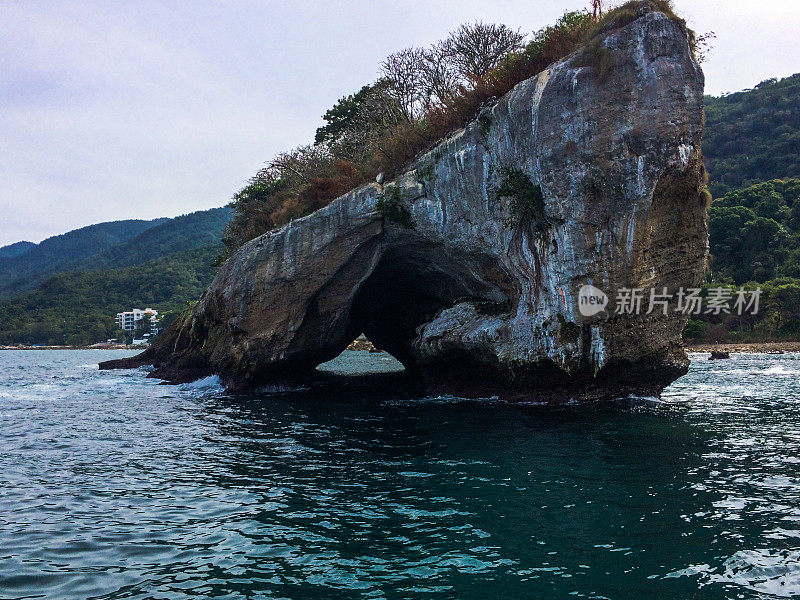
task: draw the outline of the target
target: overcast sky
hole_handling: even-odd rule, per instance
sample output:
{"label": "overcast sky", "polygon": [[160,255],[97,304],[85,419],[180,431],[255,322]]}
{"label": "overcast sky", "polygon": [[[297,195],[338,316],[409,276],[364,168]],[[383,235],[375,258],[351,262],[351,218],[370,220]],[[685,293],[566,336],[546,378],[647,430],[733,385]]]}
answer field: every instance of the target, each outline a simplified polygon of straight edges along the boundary
{"label": "overcast sky", "polygon": [[[411,45],[428,45],[464,22],[478,20],[501,22],[528,33],[554,21],[563,11],[585,8],[590,0],[456,0],[319,2],[303,1],[206,1],[108,2],[1,0],[0,13],[0,245],[24,239],[34,241],[92,223],[119,219],[170,216],[223,205],[264,162],[277,152],[311,140],[325,110],[339,98],[374,80],[380,61],[389,53]],[[708,93],[718,94],[750,87],[765,79],[800,72],[800,4],[795,0],[675,0],[678,10],[699,33],[714,30],[717,35],[710,60],[704,65]]]}

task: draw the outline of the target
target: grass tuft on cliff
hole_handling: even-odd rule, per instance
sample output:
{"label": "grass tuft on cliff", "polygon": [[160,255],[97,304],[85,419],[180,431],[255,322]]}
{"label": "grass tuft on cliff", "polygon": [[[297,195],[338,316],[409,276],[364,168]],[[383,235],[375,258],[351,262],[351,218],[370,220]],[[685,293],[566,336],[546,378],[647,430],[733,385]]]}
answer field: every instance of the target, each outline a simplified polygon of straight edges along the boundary
{"label": "grass tuft on cliff", "polygon": [[546,215],[543,194],[540,186],[532,182],[526,174],[519,170],[504,168],[502,172],[503,178],[495,194],[497,201],[504,197],[510,199],[509,209],[510,215],[510,221],[505,224],[509,227],[513,227],[524,222],[530,223],[535,229],[547,228],[548,222]]}
{"label": "grass tuft on cliff", "polygon": [[408,229],[416,229],[416,223],[413,216],[410,211],[403,203],[399,189],[394,185],[390,185],[379,198],[376,204],[376,209],[386,221],[390,221],[398,224]]}

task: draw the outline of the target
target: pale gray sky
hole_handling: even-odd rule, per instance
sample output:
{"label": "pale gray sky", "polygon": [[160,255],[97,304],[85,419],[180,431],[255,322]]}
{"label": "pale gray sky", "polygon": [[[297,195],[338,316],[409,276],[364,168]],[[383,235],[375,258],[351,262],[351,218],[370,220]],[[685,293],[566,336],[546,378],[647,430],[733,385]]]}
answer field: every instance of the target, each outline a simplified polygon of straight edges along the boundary
{"label": "pale gray sky", "polygon": [[[167,216],[223,205],[265,161],[279,151],[311,140],[325,110],[340,97],[375,79],[379,62],[389,53],[410,45],[428,45],[464,22],[478,20],[501,22],[528,32],[552,22],[566,10],[585,8],[589,0],[433,0],[328,2],[200,1],[108,2],[5,0],[0,10],[0,245],[24,239],[34,241],[99,221]],[[677,9],[698,32],[716,31],[713,54],[705,66],[708,93],[736,91],[771,77],[784,77],[800,70],[800,4],[795,0],[676,0]]]}

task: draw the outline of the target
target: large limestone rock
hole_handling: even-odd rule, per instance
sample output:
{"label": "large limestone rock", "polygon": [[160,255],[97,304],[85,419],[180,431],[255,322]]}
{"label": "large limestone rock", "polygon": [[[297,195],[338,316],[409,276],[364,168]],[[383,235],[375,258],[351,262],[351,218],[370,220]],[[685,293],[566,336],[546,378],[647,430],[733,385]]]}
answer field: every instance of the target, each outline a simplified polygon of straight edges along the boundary
{"label": "large limestone rock", "polygon": [[[460,392],[503,390],[552,394],[638,391],[655,394],[686,370],[688,362],[679,342],[686,318],[676,312],[614,315],[613,293],[622,288],[676,288],[697,285],[703,273],[707,246],[705,179],[701,156],[703,74],[692,57],[685,28],[644,3],[638,19],[601,40],[613,63],[603,74],[591,65],[591,48],[580,51],[521,84],[462,129],[416,160],[400,178],[355,189],[319,211],[251,241],[227,261],[192,313],[166,331],[154,347],[134,359],[103,364],[106,368],[154,363],[153,375],[178,382],[217,372],[230,388],[298,380],[338,354],[361,332],[429,383]],[[588,283],[612,295],[610,310],[589,319],[578,311],[578,290]]]}

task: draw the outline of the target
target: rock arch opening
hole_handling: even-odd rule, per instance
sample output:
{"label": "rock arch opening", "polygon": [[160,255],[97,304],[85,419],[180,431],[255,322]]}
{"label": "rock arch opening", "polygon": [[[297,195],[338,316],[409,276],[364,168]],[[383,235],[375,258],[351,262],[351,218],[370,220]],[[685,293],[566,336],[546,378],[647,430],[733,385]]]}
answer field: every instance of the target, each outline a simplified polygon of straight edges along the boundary
{"label": "rock arch opening", "polygon": [[467,255],[454,255],[441,245],[430,242],[421,237],[408,235],[402,244],[392,245],[384,253],[372,274],[363,285],[355,299],[351,311],[351,321],[377,348],[391,354],[411,372],[417,369],[414,347],[419,327],[429,322],[442,311],[463,302],[473,303],[482,309],[503,312],[510,310],[513,287],[510,276],[496,268],[496,263],[478,253]]}

